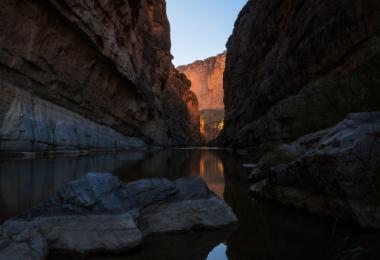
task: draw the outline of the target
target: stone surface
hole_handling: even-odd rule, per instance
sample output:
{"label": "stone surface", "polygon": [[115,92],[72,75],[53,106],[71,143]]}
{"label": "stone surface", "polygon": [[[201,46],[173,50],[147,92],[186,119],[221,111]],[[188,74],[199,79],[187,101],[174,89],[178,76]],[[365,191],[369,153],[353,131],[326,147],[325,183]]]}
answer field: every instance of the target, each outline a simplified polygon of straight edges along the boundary
{"label": "stone surface", "polygon": [[177,67],[178,70],[186,75],[191,82],[191,89],[197,97],[199,102],[199,107],[201,119],[201,132],[205,141],[208,142],[214,139],[219,135],[220,131],[223,127],[224,113],[224,106],[223,99],[224,95],[223,88],[223,76],[225,65],[226,53],[224,52],[216,56],[208,58],[204,60],[196,61],[194,63]]}
{"label": "stone surface", "polygon": [[200,228],[213,229],[231,225],[237,222],[237,218],[227,204],[220,199],[214,196],[213,198],[198,200],[194,199],[192,200],[178,201],[165,204],[161,206],[153,206],[143,211],[142,215],[139,219],[139,225],[144,235],[174,233],[182,232],[185,230],[190,230],[196,228]]}
{"label": "stone surface", "polygon": [[[51,150],[58,146],[64,149],[72,149],[71,145],[77,143],[75,130],[72,125],[63,125],[67,132],[58,133],[57,140],[50,135],[60,119],[81,118],[91,121],[91,125],[102,126],[102,131],[79,125],[79,131],[87,134],[85,146],[75,146],[76,149],[90,149],[103,135],[109,138],[101,143],[101,148],[109,148],[109,144],[131,137],[139,138],[146,143],[160,145],[186,145],[186,141],[193,142],[192,138],[173,140],[171,128],[175,128],[180,135],[187,136],[192,128],[189,124],[187,106],[178,96],[182,97],[180,86],[173,86],[170,92],[166,91],[171,77],[170,31],[166,13],[165,0],[121,1],[112,2],[106,1],[26,1],[4,0],[0,12],[1,19],[0,32],[0,85],[2,94],[0,98],[0,125],[7,124],[7,132],[0,132],[2,140],[9,137],[9,133],[13,132],[12,138],[18,134],[23,138],[19,143],[5,145],[1,150],[6,152],[10,148],[26,151],[32,151],[30,143],[36,143],[40,149]],[[31,94],[29,100],[36,100],[48,105],[45,109],[53,109],[57,119],[50,123],[51,116],[29,106],[22,108],[29,110],[27,118],[33,120],[27,123],[23,121],[22,114],[14,114],[13,122],[4,121],[7,114],[17,104],[19,88]],[[163,110],[167,102],[177,102],[183,109],[175,111],[179,117],[176,122]],[[34,124],[43,130],[38,137],[32,132]],[[66,139],[65,144],[69,147],[61,146],[62,138]],[[22,126],[31,126],[23,129],[17,123],[21,121]],[[124,136],[114,136],[115,131]],[[32,121],[42,117],[42,121]]]}
{"label": "stone surface", "polygon": [[[75,181],[69,182],[62,190],[45,202],[20,216],[5,222],[0,228],[0,252],[11,256],[16,255],[13,248],[21,245],[13,243],[13,239],[30,230],[36,230],[40,233],[40,237],[47,241],[50,253],[65,253],[85,255],[106,252],[118,252],[127,251],[142,244],[146,236],[157,234],[175,233],[188,231],[195,228],[206,229],[217,229],[233,225],[238,221],[231,209],[218,197],[211,191],[200,177],[185,178],[172,181],[165,179],[147,179],[123,184],[117,177],[107,173],[90,173]],[[47,249],[41,246],[36,249],[36,259],[43,259]],[[42,244],[37,240],[31,239],[31,243]]]}
{"label": "stone surface", "polygon": [[9,107],[0,126],[0,151],[8,151],[12,152],[25,151],[43,152],[44,151],[58,151],[84,149],[109,149],[144,148],[146,145],[144,141],[138,138],[128,137],[107,126],[96,123],[78,114],[72,112],[62,107],[37,97],[22,89],[15,87],[6,87],[0,86],[0,91],[9,92],[14,92],[14,96],[12,102]]}
{"label": "stone surface", "polygon": [[171,75],[163,95],[164,104],[164,113],[172,124],[169,125],[169,136],[172,141],[172,144],[178,146],[184,143],[191,145],[198,145],[201,143],[200,130],[200,115],[198,109],[198,100],[195,94],[190,89],[191,84],[184,74],[181,73],[173,67],[171,69]]}
{"label": "stone surface", "polygon": [[224,126],[224,109],[208,109],[206,110],[202,110],[200,111],[201,119],[201,134],[203,138],[204,138],[206,142],[211,142],[216,138],[217,138],[221,131],[223,130]]}
{"label": "stone surface", "polygon": [[37,217],[31,221],[13,220],[6,222],[4,226],[10,236],[14,232],[17,234],[21,230],[38,229],[46,240],[48,244],[49,250],[68,252],[74,252],[85,255],[98,252],[116,252],[133,248],[141,244],[142,240],[142,235],[135,223],[133,217],[129,214],[123,214],[119,215],[109,215],[71,216]]}
{"label": "stone surface", "polygon": [[47,255],[48,251],[47,243],[44,237],[40,233],[33,229],[30,229],[20,233],[13,238],[6,237],[0,228],[0,260],[35,260],[45,259]]}
{"label": "stone surface", "polygon": [[222,110],[224,109],[223,96],[223,76],[225,65],[226,53],[224,52],[219,55],[202,60],[196,61],[190,64],[177,67],[177,70],[186,75],[191,82],[191,90],[195,93],[198,98],[199,102],[199,110],[215,109]]}
{"label": "stone surface", "polygon": [[375,0],[324,1],[320,0],[292,1],[283,1],[249,0],[236,21],[234,31],[227,44],[226,68],[224,76],[225,126],[220,144],[231,145],[239,147],[273,143],[290,142],[306,134],[330,127],[342,120],[351,112],[373,111],[380,109],[380,93],[377,87],[380,81],[379,74],[380,40],[379,3]]}
{"label": "stone surface", "polygon": [[363,226],[380,228],[380,202],[379,198],[380,176],[380,112],[351,114],[347,118],[334,127],[304,136],[292,143],[280,146],[277,153],[291,154],[293,158],[288,157],[288,161],[275,165],[271,156],[272,164],[270,168],[271,161],[258,163],[261,172],[256,172],[255,177],[261,175],[260,179],[256,179],[257,183],[252,186],[253,193],[276,200],[286,204],[308,209],[312,212],[357,222]]}

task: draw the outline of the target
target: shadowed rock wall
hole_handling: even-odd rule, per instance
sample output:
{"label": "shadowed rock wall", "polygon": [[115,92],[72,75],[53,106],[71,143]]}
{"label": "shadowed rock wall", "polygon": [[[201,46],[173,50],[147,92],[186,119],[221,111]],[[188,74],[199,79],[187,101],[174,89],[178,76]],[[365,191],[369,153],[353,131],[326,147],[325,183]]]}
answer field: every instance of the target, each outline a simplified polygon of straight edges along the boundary
{"label": "shadowed rock wall", "polygon": [[259,0],[251,0],[245,6],[236,22],[234,31],[228,42],[225,75],[224,73],[225,105],[226,114],[223,138],[225,145],[248,146],[255,146],[263,143],[272,142],[278,143],[291,141],[305,134],[331,126],[342,120],[351,112],[371,111],[380,109],[380,92],[378,87],[380,80],[379,65],[380,49],[379,38],[379,4],[376,0],[323,1],[305,0],[301,1]]}
{"label": "shadowed rock wall", "polygon": [[[95,124],[103,125],[108,129],[113,129],[121,135],[138,138],[150,144],[172,145],[169,126],[174,124],[164,112],[163,94],[171,76],[170,31],[166,13],[165,0],[113,1],[27,1],[3,0],[0,12],[1,21],[0,28],[0,84],[6,93],[17,92],[19,88],[53,104],[62,107],[61,111],[67,110],[84,117]],[[15,94],[2,95],[0,107],[0,125],[3,121]],[[181,116],[186,124],[187,110]],[[170,96],[165,99],[176,99],[178,94]],[[180,140],[180,145],[186,145],[186,140]],[[189,132],[192,126],[188,125],[184,129]],[[59,145],[53,142],[46,147]],[[28,145],[18,150],[28,150]],[[66,115],[56,114],[57,118]],[[75,135],[68,132],[69,137]],[[31,138],[30,142],[37,141]],[[88,148],[100,148],[89,146]]]}

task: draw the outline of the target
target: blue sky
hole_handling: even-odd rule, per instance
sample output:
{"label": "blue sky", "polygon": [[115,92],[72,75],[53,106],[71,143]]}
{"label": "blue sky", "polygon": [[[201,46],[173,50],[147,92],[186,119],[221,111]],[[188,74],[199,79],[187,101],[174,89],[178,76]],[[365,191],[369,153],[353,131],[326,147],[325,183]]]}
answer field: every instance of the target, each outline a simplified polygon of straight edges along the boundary
{"label": "blue sky", "polygon": [[228,38],[231,34],[233,29],[233,25],[240,11],[248,0],[167,0],[167,11],[171,26],[172,53],[174,57],[173,63],[177,66],[191,63],[196,60],[203,59],[217,54],[225,50],[225,45]]}

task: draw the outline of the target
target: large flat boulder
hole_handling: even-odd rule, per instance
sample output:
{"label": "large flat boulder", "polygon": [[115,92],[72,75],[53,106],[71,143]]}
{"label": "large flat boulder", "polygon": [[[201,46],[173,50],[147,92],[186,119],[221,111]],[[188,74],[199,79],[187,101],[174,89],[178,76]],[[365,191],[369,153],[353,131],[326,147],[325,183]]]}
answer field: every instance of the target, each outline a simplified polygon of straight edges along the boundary
{"label": "large flat boulder", "polygon": [[[174,181],[170,181],[166,179],[146,179],[129,183],[124,183],[110,173],[90,173],[81,178],[66,184],[64,188],[45,202],[20,216],[5,222],[0,228],[0,253],[6,256],[25,254],[35,257],[29,259],[43,259],[48,251],[84,255],[108,252],[124,252],[141,245],[145,237],[149,235],[186,232],[195,229],[217,229],[233,225],[238,221],[231,208],[210,190],[201,178],[197,177],[185,178]],[[21,243],[19,237],[24,233],[33,231],[35,235],[29,238],[28,243],[48,246],[26,246],[31,252],[14,249],[20,247],[26,247],[23,239]]]}
{"label": "large flat boulder", "polygon": [[233,224],[237,221],[236,217],[229,206],[218,198],[214,196],[208,199],[193,200],[177,201],[153,207],[144,211],[139,219],[139,224],[144,235],[158,234],[175,233],[182,232],[185,230],[190,230],[196,228],[214,229]]}

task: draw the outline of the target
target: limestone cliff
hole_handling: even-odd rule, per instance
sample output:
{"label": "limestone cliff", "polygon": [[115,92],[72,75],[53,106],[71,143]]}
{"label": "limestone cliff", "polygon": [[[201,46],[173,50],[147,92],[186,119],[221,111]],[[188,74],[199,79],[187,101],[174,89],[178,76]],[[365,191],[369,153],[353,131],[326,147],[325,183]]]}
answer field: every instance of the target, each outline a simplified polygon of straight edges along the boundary
{"label": "limestone cliff", "polygon": [[[190,132],[193,127],[187,124],[188,111],[184,110],[179,115],[183,120],[171,121],[170,116],[165,111],[165,100],[177,99],[182,86],[175,86],[168,97],[167,90],[171,78],[170,30],[164,0],[121,1],[75,1],[69,0],[29,1],[3,0],[0,12],[0,77],[1,101],[0,108],[1,150],[30,151],[43,150],[104,148],[125,146],[125,140],[131,138],[133,145],[137,137],[141,142],[163,145],[173,145],[171,128],[176,124],[181,124],[180,131]],[[186,145],[186,141],[182,139],[175,144]],[[100,140],[105,136],[108,141]],[[8,122],[11,117],[14,123]],[[187,107],[184,103],[178,105]]]}
{"label": "limestone cliff", "polygon": [[178,70],[186,75],[191,82],[191,89],[196,95],[198,99],[202,125],[201,130],[203,138],[208,142],[214,139],[219,135],[224,118],[223,87],[223,75],[225,67],[225,63],[226,53],[224,52],[216,56],[208,58],[204,60],[196,61],[194,63],[177,67]]}
{"label": "limestone cliff", "polygon": [[224,109],[223,96],[223,76],[225,65],[225,60],[226,54],[225,52],[216,56],[208,58],[204,60],[196,61],[190,64],[177,67],[179,71],[185,74],[192,83],[191,90],[197,95],[199,102],[199,110],[214,109]]}
{"label": "limestone cliff", "polygon": [[224,75],[225,103],[225,128],[222,139],[226,145],[253,146],[269,142],[279,143],[291,141],[307,133],[329,127],[342,120],[351,112],[372,111],[380,108],[379,73],[380,42],[379,33],[379,3],[375,0],[326,1],[322,0],[287,1],[275,0],[270,1],[260,0],[250,0],[241,12],[235,24],[235,29],[227,44],[226,70]]}

